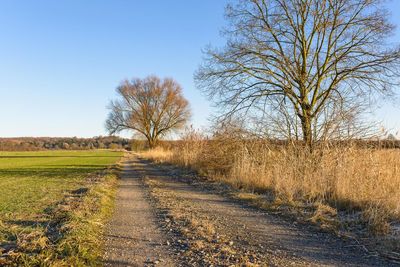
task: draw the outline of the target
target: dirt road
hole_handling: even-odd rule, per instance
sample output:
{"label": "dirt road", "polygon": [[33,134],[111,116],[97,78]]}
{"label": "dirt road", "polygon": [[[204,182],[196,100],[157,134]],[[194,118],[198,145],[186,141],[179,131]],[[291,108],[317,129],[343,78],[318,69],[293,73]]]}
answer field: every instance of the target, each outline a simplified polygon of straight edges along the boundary
{"label": "dirt road", "polygon": [[143,171],[135,162],[128,159],[122,163],[123,169],[116,198],[115,211],[112,218],[107,227],[105,238],[106,249],[104,257],[105,259],[105,266],[152,266],[158,264],[162,266],[176,266],[175,262],[171,259],[168,245],[166,245],[166,240],[162,234],[151,206],[149,197],[143,185]]}
{"label": "dirt road", "polygon": [[105,264],[109,266],[274,266],[399,266],[392,262],[369,254],[357,244],[336,237],[328,233],[322,233],[305,226],[298,225],[262,211],[247,206],[219,194],[204,182],[187,179],[175,168],[156,166],[147,161],[132,157],[124,163],[124,169],[117,197],[115,213],[108,227],[106,242]]}

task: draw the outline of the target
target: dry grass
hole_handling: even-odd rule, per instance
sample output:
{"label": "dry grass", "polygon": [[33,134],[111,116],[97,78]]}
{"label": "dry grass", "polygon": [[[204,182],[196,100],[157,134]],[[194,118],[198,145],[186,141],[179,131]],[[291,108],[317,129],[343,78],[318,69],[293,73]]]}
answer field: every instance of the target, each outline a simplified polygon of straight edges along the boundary
{"label": "dry grass", "polygon": [[[169,149],[159,148],[143,153],[143,156],[159,162],[168,162],[193,169],[214,179],[224,182],[248,192],[263,193],[270,193],[275,206],[280,204],[309,210],[308,220],[321,224],[330,224],[330,227],[335,226],[354,225],[366,227],[374,234],[386,234],[390,232],[392,223],[400,221],[400,149],[368,149],[354,146],[318,149],[313,153],[307,152],[300,148],[276,146],[261,141],[242,141],[232,138],[218,138],[211,140],[206,140],[197,134],[177,143]],[[356,219],[352,222],[348,223],[349,214]]]}
{"label": "dry grass", "polygon": [[146,157],[144,158],[150,159],[154,161],[163,162],[167,162],[171,160],[173,155],[173,152],[169,150],[164,149],[160,147],[158,147],[151,150],[147,150],[140,152],[141,156]]}
{"label": "dry grass", "polygon": [[46,224],[44,229],[38,225],[31,228],[24,228],[8,223],[0,223],[0,236],[8,240],[8,243],[3,243],[0,249],[0,266],[96,266],[101,264],[102,258],[102,242],[101,238],[103,231],[105,221],[110,215],[113,208],[113,201],[116,189],[117,182],[117,175],[110,171],[97,175],[94,181],[88,181],[91,185],[90,189],[83,195],[79,194],[74,194],[66,195],[66,197],[48,212],[48,216],[51,222]]}
{"label": "dry grass", "polygon": [[103,226],[113,209],[114,197],[117,185],[117,171],[112,167],[122,154],[108,151],[47,151],[45,152],[3,152],[0,167],[1,200],[0,211],[0,266],[96,266],[101,265],[102,257],[102,240]]}

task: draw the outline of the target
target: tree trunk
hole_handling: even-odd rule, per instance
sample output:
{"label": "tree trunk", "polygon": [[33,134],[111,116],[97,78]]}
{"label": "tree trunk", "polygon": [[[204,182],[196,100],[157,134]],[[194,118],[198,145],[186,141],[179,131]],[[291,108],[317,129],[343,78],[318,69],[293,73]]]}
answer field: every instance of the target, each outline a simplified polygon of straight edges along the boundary
{"label": "tree trunk", "polygon": [[155,148],[157,144],[157,139],[155,138],[148,138],[148,145],[150,149]]}
{"label": "tree trunk", "polygon": [[303,135],[303,141],[306,147],[311,151],[312,151],[313,145],[312,125],[311,118],[307,113],[306,111],[301,117],[301,123]]}

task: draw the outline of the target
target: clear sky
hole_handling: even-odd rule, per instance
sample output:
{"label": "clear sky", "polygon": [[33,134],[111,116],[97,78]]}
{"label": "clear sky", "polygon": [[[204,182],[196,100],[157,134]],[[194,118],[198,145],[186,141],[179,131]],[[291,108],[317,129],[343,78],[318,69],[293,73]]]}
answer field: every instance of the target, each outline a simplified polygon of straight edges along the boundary
{"label": "clear sky", "polygon": [[[122,0],[0,0],[0,131],[0,137],[23,136],[78,136],[87,137],[105,134],[104,123],[108,112],[106,108],[109,101],[115,97],[115,88],[121,80],[133,77],[144,77],[150,74],[175,78],[184,87],[184,94],[190,102],[193,110],[193,123],[195,127],[205,126],[212,109],[207,101],[196,89],[193,82],[193,73],[201,62],[202,55],[201,51],[207,44],[222,45],[224,40],[218,34],[225,22],[223,15],[227,0],[160,0],[156,1]],[[394,104],[377,111],[376,117],[394,132],[400,128],[400,104]],[[389,3],[393,22],[400,26],[400,0],[394,0]],[[399,27],[393,41],[400,42],[400,32]]]}

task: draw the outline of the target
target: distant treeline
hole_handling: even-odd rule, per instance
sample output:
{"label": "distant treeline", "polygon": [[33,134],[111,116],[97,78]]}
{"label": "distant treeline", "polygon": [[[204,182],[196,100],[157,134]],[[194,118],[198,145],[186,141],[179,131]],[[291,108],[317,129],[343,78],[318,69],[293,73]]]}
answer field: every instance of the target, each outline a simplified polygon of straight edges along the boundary
{"label": "distant treeline", "polygon": [[60,149],[71,150],[98,149],[130,149],[130,141],[131,140],[113,136],[102,137],[104,136],[98,136],[100,137],[86,138],[68,137],[64,138],[56,137],[29,137],[7,138],[0,138],[0,151],[25,151],[48,150],[56,150]]}
{"label": "distant treeline", "polygon": [[[104,149],[122,149],[139,151],[148,148],[146,141],[142,140],[129,139],[112,136],[103,137],[102,135],[98,137],[88,138],[66,137],[67,138],[56,137],[29,137],[7,138],[0,138],[0,151],[26,151],[49,150],[58,150],[62,149],[67,150]],[[336,141],[325,142],[321,145],[326,145],[338,147],[353,145],[354,146],[368,148],[400,148],[400,140],[387,140],[358,140]],[[268,144],[271,146],[286,146],[286,145],[299,143],[301,146],[301,141],[289,142],[285,140],[258,139],[259,145]],[[169,141],[167,140],[163,140],[159,142],[159,146],[166,148],[171,148],[182,143],[182,140]],[[227,141],[227,138],[220,138],[207,138],[202,140],[203,142],[210,143],[221,141]],[[254,142],[254,139],[239,139],[236,141]]]}

